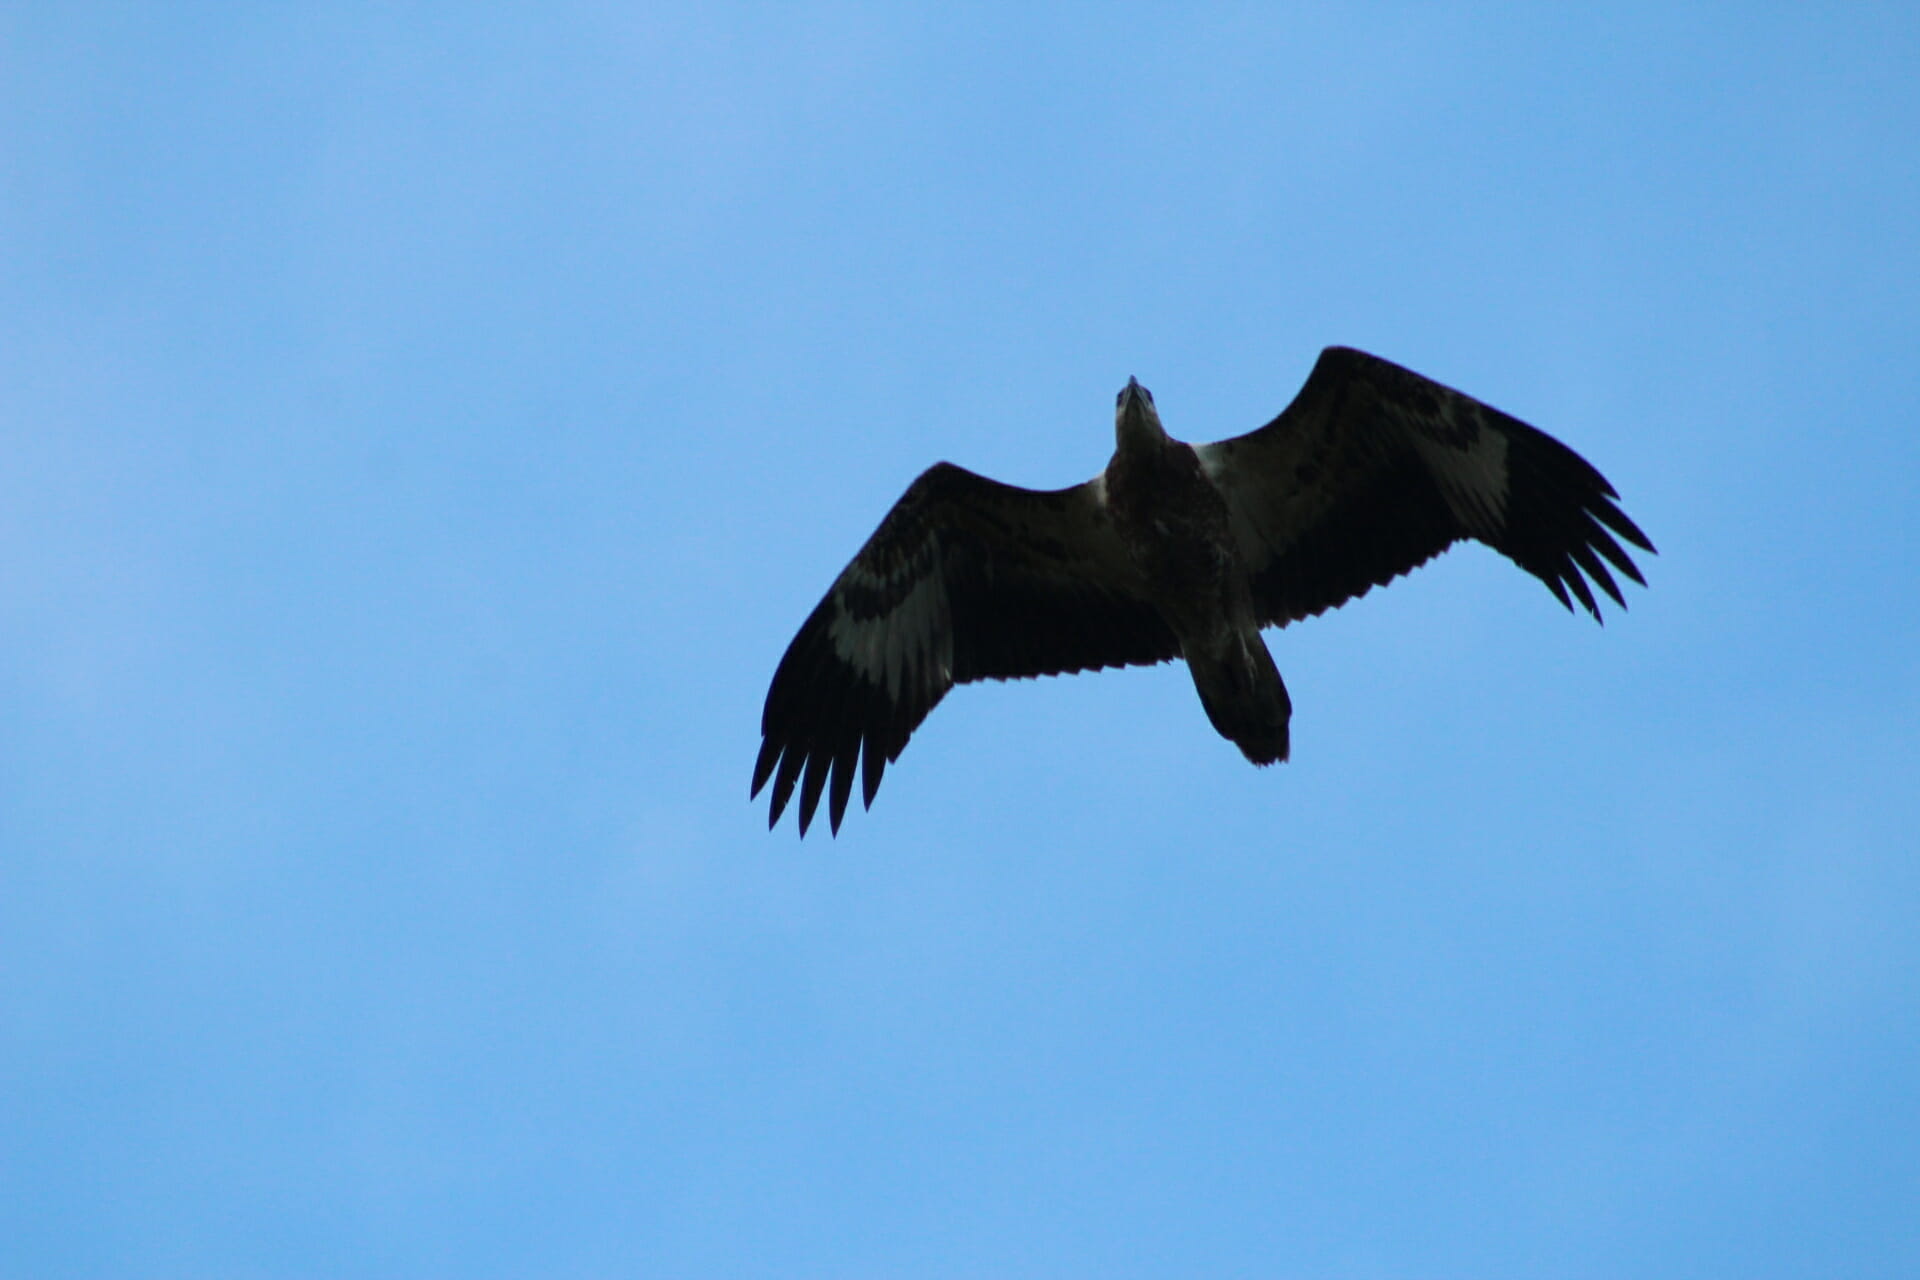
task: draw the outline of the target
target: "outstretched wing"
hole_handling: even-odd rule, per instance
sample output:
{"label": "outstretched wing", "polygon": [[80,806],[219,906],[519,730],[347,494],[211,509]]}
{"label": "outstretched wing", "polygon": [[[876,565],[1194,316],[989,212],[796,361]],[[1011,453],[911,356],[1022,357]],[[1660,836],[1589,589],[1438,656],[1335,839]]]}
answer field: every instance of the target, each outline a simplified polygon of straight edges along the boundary
{"label": "outstretched wing", "polygon": [[1203,466],[1228,501],[1234,534],[1252,575],[1255,604],[1265,625],[1284,625],[1344,602],[1411,570],[1464,537],[1485,542],[1543,581],[1570,611],[1575,598],[1597,619],[1601,617],[1589,579],[1624,609],[1625,601],[1607,565],[1644,587],[1644,579],[1616,538],[1652,553],[1652,543],[1616,504],[1617,493],[1599,472],[1567,446],[1505,413],[1385,360],[1348,348],[1325,349],[1298,396],[1276,419],[1250,434],[1196,448]]}
{"label": "outstretched wing", "polygon": [[775,824],[800,783],[799,829],[804,836],[831,772],[830,823],[837,834],[861,754],[864,802],[870,807],[886,765],[897,759],[915,729],[954,684],[986,678],[1007,679],[1168,660],[1180,652],[1173,634],[1137,588],[1135,575],[1100,500],[1101,480],[1058,491],[1034,491],[999,483],[943,462],[915,480],[804,623],[776,669],[762,717],[763,743],[753,772],[752,795],[773,778],[769,827]]}

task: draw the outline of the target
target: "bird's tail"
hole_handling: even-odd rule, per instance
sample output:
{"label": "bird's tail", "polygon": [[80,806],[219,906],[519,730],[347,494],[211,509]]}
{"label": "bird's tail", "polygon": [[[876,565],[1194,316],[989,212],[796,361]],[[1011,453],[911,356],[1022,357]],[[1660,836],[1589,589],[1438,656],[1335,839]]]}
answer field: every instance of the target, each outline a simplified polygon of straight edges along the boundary
{"label": "bird's tail", "polygon": [[1282,679],[1260,635],[1254,632],[1228,634],[1221,643],[1191,647],[1186,656],[1200,698],[1211,723],[1222,736],[1235,743],[1252,763],[1265,766],[1288,758],[1291,703]]}

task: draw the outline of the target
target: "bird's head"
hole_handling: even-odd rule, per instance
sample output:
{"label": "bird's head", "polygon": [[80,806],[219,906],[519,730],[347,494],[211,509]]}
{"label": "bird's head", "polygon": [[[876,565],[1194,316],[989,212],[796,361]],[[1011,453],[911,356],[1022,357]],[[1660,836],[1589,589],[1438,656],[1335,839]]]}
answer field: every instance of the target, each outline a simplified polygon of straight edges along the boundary
{"label": "bird's head", "polygon": [[1128,384],[1119,392],[1116,403],[1115,431],[1117,448],[1124,449],[1164,445],[1166,436],[1150,392],[1135,379],[1130,377]]}

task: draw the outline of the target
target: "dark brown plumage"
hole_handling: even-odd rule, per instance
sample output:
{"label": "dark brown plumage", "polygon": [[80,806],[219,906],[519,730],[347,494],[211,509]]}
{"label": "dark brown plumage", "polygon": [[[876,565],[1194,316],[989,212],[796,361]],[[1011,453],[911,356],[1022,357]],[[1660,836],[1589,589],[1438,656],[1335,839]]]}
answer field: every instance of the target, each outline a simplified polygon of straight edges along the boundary
{"label": "dark brown plumage", "polygon": [[836,833],[859,770],[866,805],[913,732],[952,685],[1187,658],[1209,720],[1258,764],[1286,758],[1290,702],[1258,630],[1330,609],[1414,568],[1463,537],[1484,541],[1542,580],[1562,603],[1601,616],[1590,582],[1625,607],[1612,570],[1645,585],[1619,540],[1654,551],[1599,472],[1565,445],[1510,416],[1399,366],[1348,348],[1327,349],[1291,405],[1256,432],[1194,447],[1166,437],[1149,393],[1131,380],[1117,401],[1115,455],[1101,476],[1063,491],[1011,487],[942,462],[915,480],[801,627],[776,670],[766,702],[751,794],[772,782],[771,826],[798,790],[803,836],[824,793]]}

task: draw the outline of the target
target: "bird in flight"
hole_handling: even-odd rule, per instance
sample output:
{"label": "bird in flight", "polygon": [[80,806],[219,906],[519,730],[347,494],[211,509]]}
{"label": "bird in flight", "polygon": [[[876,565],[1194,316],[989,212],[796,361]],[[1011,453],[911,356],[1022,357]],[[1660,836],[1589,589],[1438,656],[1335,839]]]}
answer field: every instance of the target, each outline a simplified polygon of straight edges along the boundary
{"label": "bird in flight", "polygon": [[765,703],[750,796],[771,782],[770,828],[799,789],[798,827],[803,837],[825,792],[836,835],[858,770],[866,806],[917,727],[955,684],[1185,659],[1211,724],[1258,766],[1287,759],[1291,700],[1260,632],[1323,612],[1411,570],[1465,537],[1482,541],[1540,579],[1571,612],[1575,600],[1599,621],[1593,583],[1623,609],[1626,602],[1607,565],[1643,587],[1646,582],[1618,540],[1654,552],[1604,476],[1567,446],[1501,411],[1386,360],[1350,348],[1325,349],[1295,400],[1266,426],[1229,440],[1191,446],[1166,434],[1149,391],[1131,378],[1116,400],[1115,451],[1104,472],[1078,486],[1044,492],[1003,484],[942,461],[917,477],[802,625],[777,667]]}

